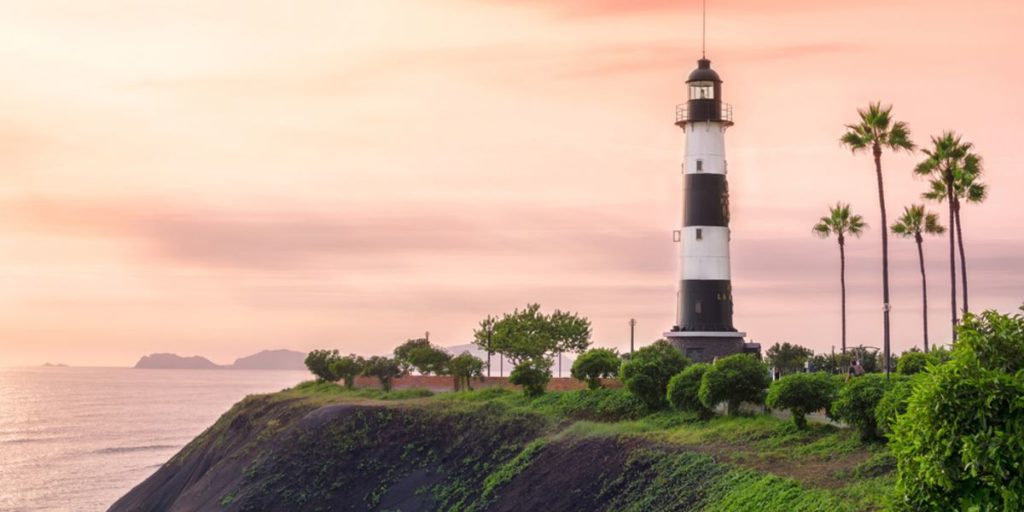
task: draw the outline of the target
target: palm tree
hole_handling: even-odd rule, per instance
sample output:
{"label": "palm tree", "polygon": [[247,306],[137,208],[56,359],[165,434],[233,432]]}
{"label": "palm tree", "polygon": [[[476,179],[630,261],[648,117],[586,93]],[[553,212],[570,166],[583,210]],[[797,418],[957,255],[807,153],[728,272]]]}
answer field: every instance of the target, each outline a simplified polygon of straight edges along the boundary
{"label": "palm tree", "polygon": [[[931,176],[931,190],[923,194],[925,198],[939,201],[946,200],[948,205],[950,226],[949,235],[949,253],[950,269],[952,341],[957,339],[956,326],[958,322],[956,302],[956,235],[958,223],[958,214],[959,198],[962,194],[968,202],[979,202],[984,199],[985,191],[983,185],[976,181],[981,171],[980,157],[972,153],[973,144],[962,141],[961,136],[953,132],[947,131],[940,136],[931,138],[933,148],[923,151],[927,158],[915,167],[914,172],[919,175]],[[963,261],[962,241],[961,239],[961,269],[962,273],[967,269]],[[966,286],[966,275],[962,281]]]}
{"label": "palm tree", "polygon": [[886,375],[890,374],[890,315],[888,266],[888,248],[887,225],[881,162],[882,148],[887,148],[893,151],[905,150],[911,152],[916,148],[911,140],[909,128],[904,122],[893,122],[891,116],[892,105],[882,107],[879,102],[869,104],[868,109],[858,109],[859,123],[845,126],[847,130],[839,140],[854,153],[870,149],[874,160],[878,189],[882,231],[883,275],[883,306],[884,336],[883,345]]}
{"label": "palm tree", "polygon": [[895,235],[906,238],[914,238],[917,245],[922,283],[923,317],[923,340],[924,352],[928,353],[929,349],[927,311],[927,292],[926,277],[923,253],[923,234],[939,235],[943,233],[946,229],[939,223],[938,214],[926,212],[924,205],[912,205],[905,208],[902,216],[890,227]]}
{"label": "palm tree", "polygon": [[[953,217],[950,226],[955,229],[961,268],[961,283],[963,302],[962,309],[963,313],[969,312],[967,271],[960,217],[962,203],[981,203],[987,198],[987,186],[979,180],[983,171],[981,157],[971,152],[972,144],[968,142],[963,144],[967,146],[967,152],[963,158],[962,164],[952,170],[953,206]],[[941,179],[933,178],[930,183],[931,190],[921,195],[926,199],[933,200],[939,202],[946,200],[947,187]]]}
{"label": "palm tree", "polygon": [[812,229],[813,233],[821,238],[826,238],[831,235],[837,236],[840,253],[841,266],[840,271],[842,315],[842,352],[846,353],[846,297],[845,274],[845,243],[847,235],[859,238],[867,226],[860,215],[852,214],[849,204],[837,203],[834,207],[830,207],[828,215],[822,217]]}

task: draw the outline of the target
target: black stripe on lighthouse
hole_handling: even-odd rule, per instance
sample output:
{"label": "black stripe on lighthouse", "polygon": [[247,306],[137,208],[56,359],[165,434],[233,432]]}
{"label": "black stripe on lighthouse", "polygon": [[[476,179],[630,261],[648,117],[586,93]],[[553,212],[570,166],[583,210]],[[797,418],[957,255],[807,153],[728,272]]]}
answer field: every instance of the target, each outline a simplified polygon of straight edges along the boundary
{"label": "black stripe on lighthouse", "polygon": [[728,226],[729,219],[728,204],[728,192],[727,183],[724,175],[715,173],[687,173],[684,178],[685,193],[684,216],[683,227],[694,226]]}
{"label": "black stripe on lighthouse", "polygon": [[682,280],[681,286],[685,308],[682,312],[681,326],[683,331],[736,331],[732,323],[732,313],[733,305],[732,301],[731,284],[729,280]]}

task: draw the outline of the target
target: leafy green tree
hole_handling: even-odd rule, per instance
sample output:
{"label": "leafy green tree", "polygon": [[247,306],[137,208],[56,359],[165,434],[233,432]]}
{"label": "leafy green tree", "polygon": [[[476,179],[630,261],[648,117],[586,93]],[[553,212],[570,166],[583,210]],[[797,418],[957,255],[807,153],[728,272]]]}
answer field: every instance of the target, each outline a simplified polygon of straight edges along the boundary
{"label": "leafy green tree", "polygon": [[763,404],[766,390],[771,382],[767,366],[751,354],[736,354],[717,360],[703,376],[699,394],[701,402],[710,409],[714,409],[719,403],[726,402],[729,415],[738,415],[741,402]]}
{"label": "leafy green tree", "polygon": [[905,208],[903,214],[891,227],[892,232],[899,237],[913,238],[916,242],[919,259],[919,265],[922,282],[922,291],[923,341],[924,351],[929,352],[927,309],[927,284],[923,252],[923,234],[934,235],[942,234],[946,229],[939,223],[937,214],[926,212],[924,205],[912,205]]}
{"label": "leafy green tree", "polygon": [[401,366],[403,373],[408,373],[410,369],[414,369],[422,375],[446,375],[451,355],[442,349],[432,344],[425,338],[411,339],[394,349],[394,358]]}
{"label": "leafy green tree", "polygon": [[899,375],[893,377],[886,392],[875,408],[876,423],[880,431],[887,436],[891,435],[894,426],[899,416],[906,412],[908,404],[916,385],[929,375],[921,373],[910,375]]}
{"label": "leafy green tree", "polygon": [[333,382],[339,378],[332,373],[331,366],[335,360],[339,358],[338,350],[330,350],[318,349],[308,353],[304,361],[306,366],[319,382]]}
{"label": "leafy green tree", "polygon": [[465,390],[472,390],[471,381],[474,377],[483,381],[483,371],[484,363],[481,359],[474,356],[465,350],[461,355],[451,358],[448,364],[448,371],[453,377],[455,391]]}
{"label": "leafy green tree", "polygon": [[899,357],[896,368],[896,373],[903,375],[912,375],[924,371],[928,365],[929,359],[925,353],[915,350],[910,350],[905,352]]}
{"label": "leafy green tree", "polygon": [[580,353],[590,346],[591,327],[589,320],[572,313],[556,310],[550,314],[541,313],[539,304],[529,304],[524,309],[505,314],[498,320],[493,322],[493,330],[488,332],[483,327],[477,331],[474,342],[481,348],[502,354],[516,365],[527,360],[551,359],[554,355],[569,352]]}
{"label": "leafy green tree", "polygon": [[866,441],[881,438],[876,419],[875,410],[889,387],[889,382],[885,376],[878,374],[867,374],[849,380],[840,390],[829,411],[832,417],[846,423],[857,430],[862,440]]}
{"label": "leafy green tree", "polygon": [[346,388],[353,389],[355,377],[361,374],[366,363],[362,357],[351,353],[349,356],[341,357],[332,362],[330,368],[332,374],[334,378],[343,380]]}
{"label": "leafy green tree", "polygon": [[596,389],[601,387],[601,379],[612,377],[617,374],[622,361],[615,350],[599,348],[589,350],[578,357],[572,365],[571,374],[573,378],[586,382],[589,389]]}
{"label": "leafy green tree", "polygon": [[543,357],[539,358],[521,360],[514,368],[509,376],[509,382],[515,385],[522,386],[525,395],[529,397],[536,397],[544,394],[545,389],[551,378],[551,367],[552,361]]}
{"label": "leafy green tree", "polygon": [[670,379],[667,390],[667,398],[671,406],[679,410],[690,411],[698,413],[702,419],[707,419],[713,416],[713,411],[701,402],[699,396],[699,391],[704,374],[712,367],[708,363],[696,363],[686,367],[683,371],[678,373]]}
{"label": "leafy green tree", "polygon": [[837,238],[840,254],[841,311],[842,325],[842,352],[846,352],[846,323],[846,295],[845,272],[845,244],[847,235],[859,238],[867,226],[860,215],[851,213],[850,204],[837,203],[834,207],[829,207],[829,215],[821,217],[818,223],[812,229],[812,233],[821,238],[826,238],[833,234]]}
{"label": "leafy green tree", "polygon": [[671,378],[690,364],[690,360],[666,340],[660,340],[650,345],[636,350],[630,359],[622,363],[620,370],[620,377],[626,389],[644,402],[652,410],[663,408],[666,403],[667,386]]}
{"label": "leafy green tree", "polygon": [[857,346],[848,349],[848,358],[843,358],[847,365],[844,369],[844,371],[849,368],[849,364],[855,361],[859,361],[862,367],[866,373],[878,373],[884,364],[884,357],[875,349],[862,346]]}
{"label": "leafy green tree", "polygon": [[[986,199],[987,193],[986,187],[980,180],[983,170],[981,157],[973,152],[973,144],[962,140],[961,136],[953,132],[944,132],[941,136],[932,138],[933,148],[924,152],[927,158],[915,167],[915,172],[920,175],[930,176],[930,190],[922,194],[923,198],[939,202],[947,201],[950,209],[950,254],[951,274],[955,283],[953,239],[955,233],[961,265],[961,277],[964,314],[969,310],[967,284],[966,261],[960,219],[960,215],[962,203],[981,203]],[[955,302],[955,288],[953,294]]]}
{"label": "leafy green tree", "polygon": [[883,149],[888,149],[898,153],[901,149],[912,153],[916,145],[911,141],[909,127],[903,121],[893,122],[891,114],[892,106],[882,106],[880,102],[870,103],[867,109],[858,109],[859,123],[846,125],[846,131],[840,139],[841,143],[850,149],[853,153],[870,150],[873,157],[878,190],[881,219],[882,253],[884,338],[883,343],[884,365],[888,375],[890,367],[890,312],[888,246],[888,236],[885,201],[881,160]]}
{"label": "leafy green tree", "polygon": [[785,376],[771,384],[766,399],[766,405],[771,408],[788,409],[794,422],[798,429],[805,429],[807,424],[806,415],[819,410],[828,409],[835,398],[837,391],[837,382],[828,374],[821,372],[812,373],[797,373]]}
{"label": "leafy green tree", "polygon": [[382,390],[387,391],[391,391],[394,378],[401,376],[404,372],[399,362],[394,359],[381,356],[373,356],[366,360],[363,370],[363,375],[375,377],[380,381]]}
{"label": "leafy green tree", "polygon": [[902,497],[897,506],[902,510],[1024,510],[1024,400],[1024,317],[988,311],[978,316],[967,314],[959,330],[959,338],[949,362],[932,368],[912,393],[906,412],[897,418],[890,440],[890,446],[897,460],[897,491]]}
{"label": "leafy green tree", "polygon": [[786,375],[803,370],[805,362],[813,355],[813,351],[799,345],[794,345],[787,342],[783,343],[776,343],[766,351],[766,360],[769,366],[777,368],[782,375]]}
{"label": "leafy green tree", "polygon": [[495,351],[493,347],[493,339],[494,329],[497,319],[489,315],[479,322],[478,326],[474,331],[474,343],[487,353],[487,375],[490,376],[491,362],[491,358]]}

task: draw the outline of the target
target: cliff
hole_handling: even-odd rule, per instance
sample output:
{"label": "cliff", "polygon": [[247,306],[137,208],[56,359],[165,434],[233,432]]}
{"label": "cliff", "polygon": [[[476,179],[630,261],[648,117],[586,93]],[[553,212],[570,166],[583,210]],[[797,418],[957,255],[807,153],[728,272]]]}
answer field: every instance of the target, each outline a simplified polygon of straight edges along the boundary
{"label": "cliff", "polygon": [[[491,511],[716,510],[873,510],[879,508],[886,487],[891,487],[891,468],[874,448],[850,449],[857,444],[847,433],[824,427],[803,435],[777,418],[725,418],[704,423],[679,413],[645,414],[620,390],[554,393],[530,402],[518,394],[498,390],[430,397],[410,392],[345,392],[333,385],[304,385],[295,390],[245,398],[154,474],[114,504],[110,511],[226,511],[487,510]],[[737,435],[734,445],[723,441]],[[603,418],[602,423],[580,418]]]}

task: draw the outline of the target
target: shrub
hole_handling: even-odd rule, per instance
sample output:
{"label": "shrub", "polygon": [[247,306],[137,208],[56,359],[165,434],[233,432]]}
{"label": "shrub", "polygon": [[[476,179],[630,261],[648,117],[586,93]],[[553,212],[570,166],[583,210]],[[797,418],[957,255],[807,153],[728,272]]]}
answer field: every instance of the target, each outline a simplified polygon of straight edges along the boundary
{"label": "shrub", "polygon": [[834,418],[844,422],[854,428],[859,432],[861,439],[865,441],[880,438],[880,433],[876,422],[875,409],[889,387],[885,376],[881,374],[867,374],[862,376],[850,379],[839,391],[837,397],[830,409],[830,413]]}
{"label": "shrub", "polygon": [[707,407],[700,401],[699,392],[703,376],[712,365],[705,363],[697,363],[689,366],[671,378],[667,390],[667,399],[672,406],[680,410],[697,412],[704,419],[710,418],[713,414],[712,410]]}
{"label": "shrub", "polygon": [[896,367],[896,373],[903,375],[912,375],[924,371],[929,363],[929,359],[927,355],[922,352],[914,350],[910,350],[900,355]]}
{"label": "shrub", "polygon": [[834,399],[837,391],[834,380],[829,374],[817,373],[798,373],[785,376],[772,384],[768,392],[766,402],[769,407],[776,408],[788,409],[797,428],[802,429],[806,428],[806,414],[829,407]]}
{"label": "shrub", "polygon": [[423,375],[441,375],[446,374],[451,357],[448,353],[432,344],[426,339],[421,338],[408,340],[394,349],[394,358],[399,364],[403,373],[407,373],[411,368]]}
{"label": "shrub", "polygon": [[309,352],[304,362],[309,371],[321,382],[334,382],[338,378],[332,373],[331,364],[340,357],[337,350],[324,350],[320,349]]}
{"label": "shrub", "polygon": [[908,403],[916,384],[928,376],[920,373],[910,377],[899,375],[892,377],[892,382],[875,409],[876,423],[880,432],[886,435],[891,434],[898,416],[906,412]]}
{"label": "shrub", "polygon": [[950,350],[942,347],[932,348],[927,355],[928,362],[933,365],[937,366],[949,361],[952,357]]}
{"label": "shrub", "polygon": [[338,379],[343,380],[346,388],[351,389],[354,387],[354,379],[362,372],[366,362],[363,358],[354,354],[348,356],[342,357],[335,360],[330,364],[330,369],[334,379]]}
{"label": "shrub", "polygon": [[622,361],[615,350],[596,348],[588,351],[579,356],[572,365],[571,374],[573,378],[586,382],[589,389],[596,389],[601,387],[600,379],[614,376],[618,371]]}
{"label": "shrub", "polygon": [[718,360],[707,370],[702,379],[699,395],[701,401],[708,409],[713,409],[722,402],[726,402],[729,414],[733,415],[738,414],[740,402],[748,402],[758,404],[763,404],[765,391],[771,382],[766,365],[750,354],[736,354]]}
{"label": "shrub", "polygon": [[539,396],[543,394],[547,385],[551,378],[551,361],[545,358],[532,358],[524,361],[515,366],[509,376],[509,382],[513,384],[522,386],[525,395],[531,397]]}
{"label": "shrub", "polygon": [[905,413],[898,418],[889,440],[897,461],[897,491],[903,498],[896,506],[905,510],[1024,510],[1024,397],[1024,317],[986,312],[979,316],[966,315],[950,362],[934,368],[914,389]]}
{"label": "shrub", "polygon": [[484,362],[466,351],[461,354],[451,359],[448,363],[447,373],[450,373],[453,377],[455,391],[466,390],[472,390],[471,381],[474,377],[482,381],[483,377]]}
{"label": "shrub", "polygon": [[681,352],[668,342],[664,340],[660,340],[636,351],[630,359],[622,364],[620,371],[620,376],[626,389],[639,398],[651,409],[659,409],[665,407],[668,382],[676,374],[683,370],[690,362]]}
{"label": "shrub", "polygon": [[363,375],[377,377],[381,384],[382,390],[386,392],[391,391],[393,379],[403,374],[401,366],[396,360],[390,358],[379,356],[373,356],[368,359],[363,369]]}
{"label": "shrub", "polygon": [[766,361],[769,366],[777,368],[781,375],[785,375],[803,370],[806,361],[813,355],[813,351],[799,345],[794,345],[786,342],[781,344],[776,343],[766,351]]}

